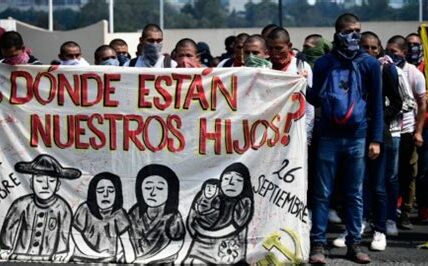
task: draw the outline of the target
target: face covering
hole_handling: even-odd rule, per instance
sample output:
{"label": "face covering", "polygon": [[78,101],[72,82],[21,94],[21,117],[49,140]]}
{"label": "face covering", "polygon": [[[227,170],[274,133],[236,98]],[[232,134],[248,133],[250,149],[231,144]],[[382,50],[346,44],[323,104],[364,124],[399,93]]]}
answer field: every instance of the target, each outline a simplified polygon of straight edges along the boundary
{"label": "face covering", "polygon": [[188,57],[181,57],[177,59],[177,67],[182,68],[197,68],[201,67],[201,64],[195,60],[192,59]]}
{"label": "face covering", "polygon": [[143,49],[143,56],[144,60],[147,60],[150,65],[150,66],[154,66],[160,56],[162,48],[162,43],[145,43]]}
{"label": "face covering", "polygon": [[406,56],[406,60],[410,63],[417,66],[418,65],[422,62],[423,56],[423,49],[421,44],[417,44],[411,43],[413,44],[408,44],[408,52]]}
{"label": "face covering", "polygon": [[321,38],[316,44],[316,46],[310,48],[304,47],[302,52],[305,56],[308,63],[313,67],[314,64],[317,59],[330,51],[331,48],[330,45],[325,39]]}
{"label": "face covering", "polygon": [[357,32],[353,32],[349,33],[336,33],[334,36],[336,46],[337,44],[338,51],[340,54],[346,58],[351,59],[356,55],[360,47],[359,48],[359,43],[361,38],[361,34]]}
{"label": "face covering", "polygon": [[23,52],[19,54],[19,55],[11,57],[5,58],[3,62],[6,64],[13,65],[24,64],[28,63],[29,59],[30,58],[28,53],[27,52]]}
{"label": "face covering", "polygon": [[89,63],[83,58],[79,58],[81,59],[62,60],[60,60],[60,64],[63,65],[67,65],[71,66],[69,65],[82,66],[89,66]]}
{"label": "face covering", "polygon": [[110,59],[105,60],[100,63],[100,65],[113,66],[119,66],[119,64],[120,64],[118,59],[112,58],[108,58]]}
{"label": "face covering", "polygon": [[245,57],[245,66],[248,67],[252,67],[267,68],[271,69],[272,68],[272,64],[271,62],[267,60],[256,56],[252,54],[251,54]]}
{"label": "face covering", "polygon": [[401,68],[403,67],[406,61],[404,57],[397,55],[387,51],[385,54],[389,56],[392,60],[394,64],[395,65]]}
{"label": "face covering", "polygon": [[128,56],[124,54],[119,54],[117,57],[118,62],[119,60],[120,66],[122,66],[127,62],[130,60]]}

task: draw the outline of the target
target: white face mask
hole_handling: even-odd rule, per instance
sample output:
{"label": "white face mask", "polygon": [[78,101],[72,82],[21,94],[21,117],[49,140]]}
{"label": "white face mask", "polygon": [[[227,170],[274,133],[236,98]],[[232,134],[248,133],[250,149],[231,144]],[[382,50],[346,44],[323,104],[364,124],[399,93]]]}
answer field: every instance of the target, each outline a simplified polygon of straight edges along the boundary
{"label": "white face mask", "polygon": [[90,64],[83,58],[79,58],[81,59],[62,60],[60,60],[61,65],[68,65],[83,66],[87,66]]}

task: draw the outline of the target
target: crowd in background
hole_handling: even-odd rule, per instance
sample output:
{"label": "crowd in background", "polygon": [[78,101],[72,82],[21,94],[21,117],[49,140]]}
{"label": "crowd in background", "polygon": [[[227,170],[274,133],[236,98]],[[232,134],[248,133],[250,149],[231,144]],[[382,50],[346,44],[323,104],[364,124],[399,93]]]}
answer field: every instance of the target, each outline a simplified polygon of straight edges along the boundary
{"label": "crowd in background", "polygon": [[[266,26],[260,34],[251,35],[243,33],[225,38],[225,52],[220,56],[212,56],[206,43],[184,38],[177,43],[174,50],[169,53],[162,52],[163,32],[157,24],[145,25],[134,57],[124,39],[114,39],[108,44],[103,44],[94,51],[94,65],[167,68],[228,67],[254,67],[269,68],[291,74],[301,75],[307,79],[306,129],[308,137],[308,203],[312,216],[310,263],[325,263],[326,230],[328,221],[336,223],[344,222],[347,228],[343,235],[333,241],[333,245],[348,248],[348,257],[358,263],[369,263],[371,258],[360,249],[361,235],[365,232],[371,232],[373,237],[369,247],[373,250],[381,251],[387,248],[387,236],[397,236],[401,230],[413,230],[409,215],[415,207],[418,212],[418,220],[428,223],[428,139],[426,104],[426,86],[424,72],[423,47],[418,29],[406,36],[394,35],[383,45],[375,32],[362,31],[360,21],[355,15],[347,13],[337,17],[333,42],[318,34],[312,34],[306,37],[301,51],[293,46],[287,29],[272,24]],[[31,53],[18,32],[2,30],[0,40],[1,62],[7,64],[42,64]],[[79,44],[71,40],[61,44],[58,57],[49,64],[82,66],[89,65],[82,54]],[[338,119],[336,105],[344,104],[347,112]],[[346,95],[331,97],[342,90]]]}

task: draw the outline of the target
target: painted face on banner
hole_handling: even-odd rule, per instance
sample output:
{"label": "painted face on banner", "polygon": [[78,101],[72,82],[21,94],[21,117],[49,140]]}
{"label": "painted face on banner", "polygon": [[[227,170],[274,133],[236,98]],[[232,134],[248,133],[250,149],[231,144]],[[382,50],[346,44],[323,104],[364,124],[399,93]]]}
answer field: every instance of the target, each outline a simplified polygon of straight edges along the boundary
{"label": "painted face on banner", "polygon": [[217,185],[213,184],[208,184],[205,186],[204,193],[205,197],[209,199],[213,197],[217,194]]}
{"label": "painted face on banner", "polygon": [[224,174],[221,179],[221,189],[226,196],[231,197],[235,197],[241,194],[243,190],[244,184],[244,179],[241,175],[241,174],[237,172],[232,171]]}
{"label": "painted face on banner", "polygon": [[98,182],[96,189],[96,195],[97,203],[98,207],[102,210],[105,210],[111,208],[115,202],[116,192],[115,188],[113,184],[110,180],[106,179],[103,179]]}
{"label": "painted face on banner", "polygon": [[142,186],[142,192],[144,200],[149,207],[158,207],[166,203],[166,202],[168,198],[168,184],[166,180],[162,177],[160,176],[154,175],[149,177],[148,177],[143,181]]}
{"label": "painted face on banner", "polygon": [[58,189],[57,187],[58,183],[58,178],[44,175],[34,175],[32,179],[32,187],[35,194],[37,198],[44,200],[50,199],[55,193]]}

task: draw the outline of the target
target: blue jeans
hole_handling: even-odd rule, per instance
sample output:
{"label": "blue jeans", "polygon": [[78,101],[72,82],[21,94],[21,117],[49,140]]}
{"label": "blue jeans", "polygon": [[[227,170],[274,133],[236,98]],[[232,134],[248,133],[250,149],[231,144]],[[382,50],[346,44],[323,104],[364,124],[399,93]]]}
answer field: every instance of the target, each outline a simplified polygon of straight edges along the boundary
{"label": "blue jeans", "polygon": [[311,240],[311,242],[327,245],[326,232],[328,221],[328,214],[330,199],[333,190],[334,182],[338,166],[343,163],[344,169],[343,177],[344,179],[343,185],[346,228],[348,232],[346,239],[346,245],[357,244],[361,241],[360,233],[362,221],[363,207],[362,192],[365,164],[365,148],[366,150],[365,138],[345,138],[323,137],[319,139],[318,156],[316,164],[316,174],[314,182]]}
{"label": "blue jeans", "polygon": [[393,137],[392,142],[385,145],[386,159],[385,178],[386,182],[387,200],[387,219],[392,220],[396,222],[397,220],[397,203],[399,192],[398,170],[399,160],[400,137]]}
{"label": "blue jeans", "polygon": [[386,227],[387,204],[385,171],[386,161],[386,154],[383,146],[381,144],[381,151],[378,157],[374,161],[366,157],[367,164],[364,182],[364,186],[363,197],[364,201],[363,208],[364,208],[363,215],[363,219],[368,220],[371,212],[373,214],[374,230],[379,232],[386,233]]}

